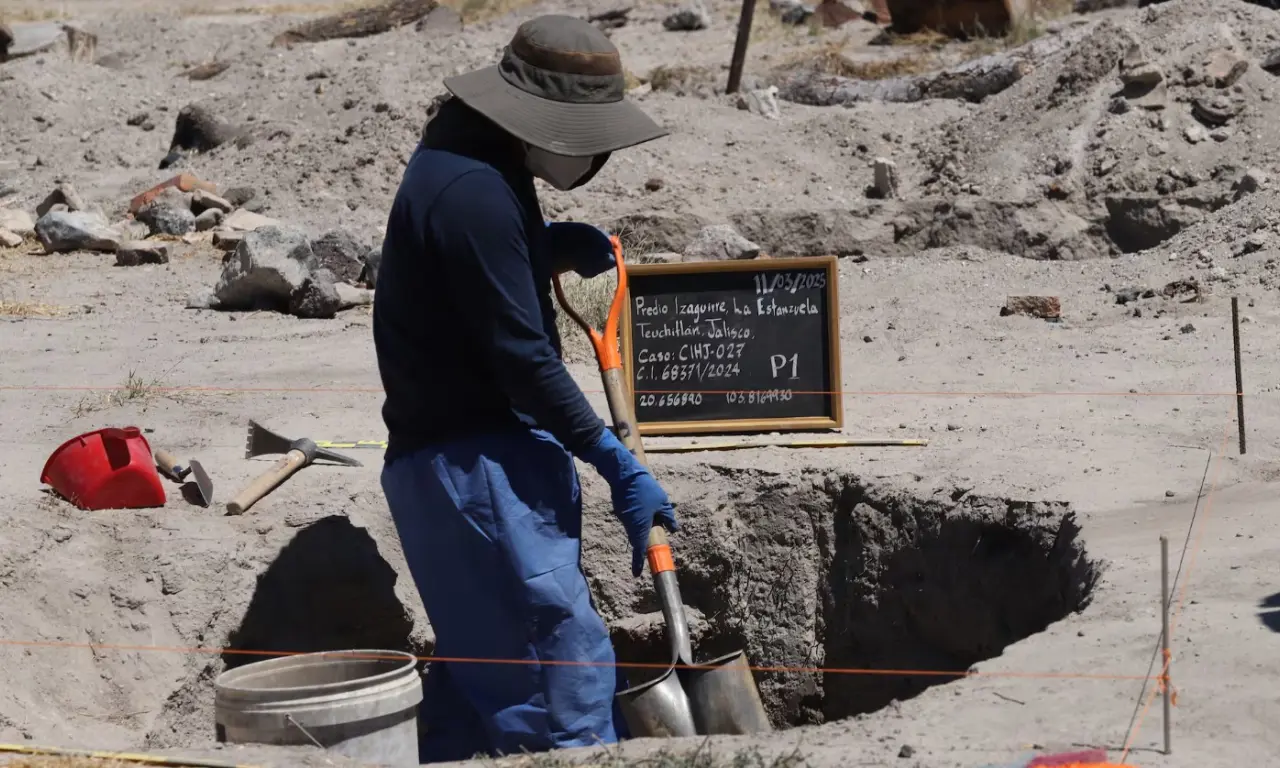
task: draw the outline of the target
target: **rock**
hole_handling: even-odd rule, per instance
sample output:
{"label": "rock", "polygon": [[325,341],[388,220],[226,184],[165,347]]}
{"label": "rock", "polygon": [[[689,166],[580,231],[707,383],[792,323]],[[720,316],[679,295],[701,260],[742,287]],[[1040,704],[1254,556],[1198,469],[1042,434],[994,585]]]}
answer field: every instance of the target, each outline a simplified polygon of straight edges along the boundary
{"label": "rock", "polygon": [[193,152],[206,152],[226,143],[244,139],[246,135],[242,128],[234,125],[213,111],[212,107],[200,104],[188,104],[181,109],[176,118],[175,129],[169,148],[171,152],[182,150]]}
{"label": "rock", "polygon": [[152,235],[161,235],[180,236],[196,230],[195,217],[190,208],[190,196],[174,188],[169,188],[160,193],[155,199],[140,208],[136,215],[137,220],[147,225]]}
{"label": "rock", "polygon": [[1254,193],[1267,186],[1268,181],[1268,177],[1266,173],[1256,168],[1249,168],[1244,173],[1233,185],[1234,196],[1237,200],[1246,195]]}
{"label": "rock", "polygon": [[47,213],[54,209],[54,206],[61,205],[66,206],[67,211],[83,211],[87,207],[81,197],[70,183],[63,182],[58,184],[55,188],[36,208],[36,217],[42,217]]}
{"label": "rock", "polygon": [[1248,69],[1249,62],[1232,51],[1226,50],[1220,50],[1211,53],[1205,62],[1205,71],[1215,87],[1220,89],[1229,87],[1237,82]]}
{"label": "rock", "polygon": [[1141,0],[1074,0],[1073,9],[1074,13],[1087,13],[1094,12],[1116,8],[1138,8]]}
{"label": "rock", "polygon": [[1147,89],[1152,88],[1163,81],[1163,74],[1157,66],[1149,61],[1139,44],[1134,42],[1126,51],[1119,64],[1119,76],[1124,86],[1139,89]]}
{"label": "rock", "polygon": [[1239,100],[1229,98],[1223,95],[1216,95],[1207,97],[1196,97],[1192,103],[1192,112],[1195,117],[1207,126],[1214,128],[1226,125],[1243,110],[1243,103]]}
{"label": "rock", "polygon": [[1021,315],[1050,320],[1058,320],[1061,316],[1060,298],[1049,296],[1010,296],[1000,311],[1000,316]]}
{"label": "rock", "polygon": [[148,264],[164,264],[169,262],[169,247],[165,244],[157,242],[139,241],[128,241],[121,243],[116,253],[116,266],[136,266]]}
{"label": "rock", "polygon": [[213,233],[212,243],[215,247],[227,252],[234,251],[241,241],[246,233],[242,231],[218,231]]}
{"label": "rock", "polygon": [[191,201],[191,208],[194,213],[199,214],[211,209],[215,209],[225,213],[230,213],[235,207],[231,202],[208,191],[200,189],[195,189],[192,194]]}
{"label": "rock", "polygon": [[376,288],[378,271],[382,256],[382,248],[381,244],[368,250],[363,258],[364,264],[363,270],[357,283],[366,286],[371,289]]}
{"label": "rock", "polygon": [[15,35],[10,27],[3,23],[0,23],[0,62],[4,62],[8,57],[9,51],[15,39]]}
{"label": "rock", "polygon": [[289,305],[289,312],[299,318],[314,319],[324,319],[331,318],[342,309],[342,301],[331,273],[328,269],[320,268],[313,271],[304,281],[301,289],[292,295]]}
{"label": "rock", "polygon": [[120,234],[109,227],[101,214],[89,211],[51,211],[39,218],[35,225],[35,233],[47,253],[64,252],[83,250],[113,253],[119,248]]}
{"label": "rock", "polygon": [[15,248],[20,246],[24,241],[23,236],[4,228],[0,228],[0,247],[9,248]]}
{"label": "rock", "polygon": [[711,17],[709,13],[699,0],[694,0],[689,5],[667,16],[663,21],[663,27],[669,31],[694,31],[706,29],[711,25]]}
{"label": "rock", "polygon": [[759,255],[760,247],[742,236],[734,227],[727,225],[713,225],[704,228],[697,233],[682,253],[684,261],[698,261],[752,259]]}
{"label": "rock", "polygon": [[1208,132],[1199,124],[1193,123],[1185,127],[1183,133],[1185,139],[1192,144],[1198,144],[1208,139]]}
{"label": "rock", "polygon": [[1280,75],[1280,49],[1274,49],[1264,56],[1260,64],[1260,68],[1272,75]]}
{"label": "rock", "polygon": [[220,305],[213,291],[209,289],[202,289],[189,295],[186,302],[186,308],[191,309],[219,309]]}
{"label": "rock", "polygon": [[200,232],[211,230],[221,224],[226,215],[223,211],[217,208],[210,208],[205,210],[194,219],[195,231]]}
{"label": "rock", "polygon": [[[915,750],[910,744],[904,744],[900,749],[898,756],[899,758],[908,759],[915,755]],[[951,425],[948,425],[948,429],[951,430]]]}
{"label": "rock", "polygon": [[891,160],[883,157],[874,159],[873,169],[875,197],[883,199],[895,199],[898,195],[898,178],[896,164]]}
{"label": "rock", "polygon": [[1247,255],[1268,249],[1271,243],[1271,239],[1269,235],[1266,231],[1256,231],[1248,236],[1244,242],[1234,255],[1236,257]]}
{"label": "rock", "polygon": [[243,209],[238,209],[226,216],[221,224],[223,228],[230,231],[251,232],[269,226],[281,226],[280,221]]}
{"label": "rock", "polygon": [[814,14],[815,9],[796,0],[769,0],[770,10],[777,15],[780,21],[785,24],[796,26],[804,24]]}
{"label": "rock", "polygon": [[319,268],[306,235],[299,230],[272,225],[246,234],[233,253],[224,260],[223,271],[214,290],[218,308],[226,310],[252,310],[265,309],[290,313],[302,317],[332,317],[338,310],[339,302],[332,274],[327,270]]}
{"label": "rock", "polygon": [[256,198],[256,189],[249,187],[236,187],[227,190],[222,197],[227,203],[233,207],[242,207],[247,203]]}
{"label": "rock", "polygon": [[338,229],[327,232],[317,239],[311,242],[311,248],[319,266],[329,270],[337,281],[354,285],[359,281],[364,270],[365,263],[362,257],[368,252],[368,246],[360,244],[353,235],[345,230]]}
{"label": "rock", "polygon": [[736,103],[738,109],[748,111],[772,120],[780,118],[780,110],[777,98],[778,89],[775,85],[767,88],[742,91],[737,94]]}
{"label": "rock", "polygon": [[1210,138],[1219,143],[1223,143],[1230,139],[1233,134],[1231,129],[1223,127],[1215,129],[1209,132]]}
{"label": "rock", "polygon": [[0,208],[0,227],[14,233],[25,236],[34,234],[35,223],[31,216],[23,210]]}
{"label": "rock", "polygon": [[374,298],[374,290],[356,287],[343,282],[337,282],[335,285],[341,309],[349,309],[356,306],[363,306],[372,305]]}

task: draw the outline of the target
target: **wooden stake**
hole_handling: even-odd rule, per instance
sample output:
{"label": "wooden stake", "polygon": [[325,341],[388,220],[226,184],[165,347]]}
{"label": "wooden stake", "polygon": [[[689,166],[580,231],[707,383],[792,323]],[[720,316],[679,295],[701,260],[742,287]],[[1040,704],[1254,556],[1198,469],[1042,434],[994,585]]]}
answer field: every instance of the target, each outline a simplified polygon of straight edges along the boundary
{"label": "wooden stake", "polygon": [[753,21],[753,13],[756,0],[743,0],[740,14],[739,23],[725,92],[731,94],[738,91],[744,66],[748,43]]}
{"label": "wooden stake", "polygon": [[1170,683],[1171,653],[1170,648],[1170,615],[1168,541],[1167,536],[1160,536],[1161,566],[1162,664],[1163,673],[1160,683],[1163,688],[1163,727],[1164,753],[1169,756],[1172,750],[1171,743],[1171,731],[1172,687]]}
{"label": "wooden stake", "polygon": [[1241,455],[1246,454],[1246,434],[1244,410],[1239,313],[1238,304],[1238,298],[1233,296],[1231,300],[1235,377],[1236,387],[1237,413],[1239,450]]}

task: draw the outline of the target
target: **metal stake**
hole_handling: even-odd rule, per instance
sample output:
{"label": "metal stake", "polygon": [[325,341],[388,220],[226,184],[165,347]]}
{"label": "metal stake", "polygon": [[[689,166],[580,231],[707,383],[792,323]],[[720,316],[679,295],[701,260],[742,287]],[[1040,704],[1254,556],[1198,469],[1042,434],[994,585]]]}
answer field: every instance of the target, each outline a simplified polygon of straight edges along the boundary
{"label": "metal stake", "polygon": [[1236,392],[1239,450],[1241,455],[1246,454],[1246,436],[1242,373],[1239,309],[1237,297],[1232,297],[1231,302]]}
{"label": "metal stake", "polygon": [[753,21],[753,13],[756,0],[743,0],[740,15],[739,21],[726,89],[726,93],[731,94],[736,92],[739,87],[744,66],[748,43]]}
{"label": "metal stake", "polygon": [[1160,684],[1163,688],[1163,727],[1164,753],[1169,756],[1172,752],[1171,739],[1171,731],[1172,687],[1170,683],[1171,654],[1170,647],[1170,615],[1168,537],[1160,535],[1161,563],[1161,605],[1162,627],[1162,672]]}

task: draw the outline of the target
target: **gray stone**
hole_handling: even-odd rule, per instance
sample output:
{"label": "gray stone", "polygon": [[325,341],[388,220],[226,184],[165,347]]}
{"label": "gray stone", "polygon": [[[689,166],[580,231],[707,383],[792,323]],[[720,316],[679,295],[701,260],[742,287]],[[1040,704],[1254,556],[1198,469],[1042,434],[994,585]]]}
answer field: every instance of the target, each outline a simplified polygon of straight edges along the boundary
{"label": "gray stone", "polygon": [[304,281],[300,289],[292,295],[289,305],[289,312],[299,318],[316,319],[324,319],[331,318],[343,308],[342,299],[337,289],[332,272],[324,268],[317,268]]}
{"label": "gray stone", "polygon": [[242,208],[227,215],[222,225],[225,229],[233,231],[249,232],[270,226],[282,226],[279,221],[250,211]]}
{"label": "gray stone", "polygon": [[213,233],[212,243],[215,247],[227,252],[234,251],[239,244],[243,239],[246,233],[241,231],[218,231]]}
{"label": "gray stone", "polygon": [[87,206],[76,190],[70,183],[60,182],[55,188],[36,208],[36,217],[42,217],[59,205],[65,205],[68,211],[79,211],[86,210]]}
{"label": "gray stone", "polygon": [[226,214],[221,209],[215,208],[207,208],[194,218],[195,231],[201,232],[213,229],[221,224]]}
{"label": "gray stone", "polygon": [[219,309],[220,305],[213,291],[209,289],[202,289],[189,295],[186,304],[186,308],[191,309]]}
{"label": "gray stone", "polygon": [[158,242],[136,241],[122,242],[116,252],[116,266],[136,266],[148,264],[165,264],[169,262],[169,249],[167,245]]}
{"label": "gray stone", "polygon": [[683,252],[683,261],[735,260],[740,259],[752,259],[759,255],[760,247],[742,236],[734,227],[727,225],[713,225],[700,230]]}
{"label": "gray stone", "polygon": [[748,111],[771,120],[780,119],[780,109],[777,99],[778,88],[774,85],[767,88],[742,91],[737,94],[736,103],[738,109]]}
{"label": "gray stone", "polygon": [[35,226],[35,233],[47,253],[64,252],[83,250],[113,253],[119,248],[120,234],[109,227],[101,214],[89,211],[51,211],[40,217]]}
{"label": "gray stone", "polygon": [[358,282],[371,289],[376,287],[378,271],[382,256],[382,244],[369,249],[363,257],[364,266]]}
{"label": "gray stone", "polygon": [[152,235],[161,235],[180,236],[196,230],[195,217],[191,210],[191,196],[174,188],[168,188],[137,211],[136,218],[147,226]]}
{"label": "gray stone", "polygon": [[23,243],[24,239],[21,235],[6,229],[0,228],[0,247],[9,248],[15,248],[19,246]]}
{"label": "gray stone", "polygon": [[368,252],[368,246],[361,244],[349,231],[338,229],[327,232],[311,242],[311,247],[319,266],[329,270],[333,275],[335,280],[353,285],[358,282],[365,267],[362,257]]}
{"label": "gray stone", "polygon": [[193,192],[191,202],[191,210],[198,215],[208,210],[218,210],[224,213],[230,213],[235,207],[232,203],[225,199],[208,191],[198,189]]}
{"label": "gray stone", "polygon": [[311,318],[333,317],[340,305],[332,273],[319,267],[309,241],[304,233],[295,229],[276,226],[268,226],[246,234],[234,251],[224,261],[223,272],[213,292],[219,308],[225,310],[273,310]]}
{"label": "gray stone", "polygon": [[242,207],[250,201],[256,199],[256,190],[251,187],[234,187],[226,191],[222,198],[234,207]]}
{"label": "gray stone", "polygon": [[893,199],[897,197],[899,188],[896,164],[892,160],[885,158],[876,158],[873,167],[874,180],[873,184],[878,197],[885,199]]}
{"label": "gray stone", "polygon": [[348,309],[357,306],[364,306],[373,304],[374,292],[371,290],[350,285],[344,282],[337,282],[335,285],[341,309]]}
{"label": "gray stone", "polygon": [[1186,140],[1192,144],[1198,144],[1208,139],[1208,132],[1202,126],[1197,123],[1192,123],[1185,127],[1183,133]]}
{"label": "gray stone", "polygon": [[0,208],[0,227],[14,233],[25,236],[34,234],[35,220],[23,210]]}
{"label": "gray stone", "polygon": [[663,21],[663,27],[669,31],[694,31],[706,29],[711,25],[712,20],[709,13],[699,0],[694,0],[689,5],[667,16]]}
{"label": "gray stone", "polygon": [[1234,197],[1238,199],[1246,195],[1254,193],[1267,186],[1268,180],[1267,174],[1262,170],[1255,168],[1249,168],[1244,173],[1233,185]]}

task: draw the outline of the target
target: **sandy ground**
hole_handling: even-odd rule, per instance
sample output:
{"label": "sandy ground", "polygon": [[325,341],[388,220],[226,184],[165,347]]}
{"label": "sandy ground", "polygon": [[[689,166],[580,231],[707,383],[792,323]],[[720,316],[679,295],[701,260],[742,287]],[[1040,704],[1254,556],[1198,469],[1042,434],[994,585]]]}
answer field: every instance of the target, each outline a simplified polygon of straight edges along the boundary
{"label": "sandy ground", "polygon": [[[815,765],[977,766],[1007,762],[1031,750],[1101,745],[1134,766],[1260,765],[1280,751],[1274,651],[1280,647],[1273,498],[1280,429],[1278,326],[1270,244],[1239,257],[1244,239],[1267,229],[1277,199],[1266,191],[1193,220],[1152,251],[1079,261],[1032,261],[972,233],[896,251],[883,233],[848,236],[868,257],[841,260],[841,325],[847,435],[929,438],[927,448],[792,450],[786,448],[651,457],[676,501],[704,498],[739,472],[765,470],[781,483],[830,472],[852,473],[928,497],[934,488],[959,487],[1012,499],[1069,501],[1082,517],[1084,546],[1107,566],[1091,606],[975,667],[981,673],[870,714],[754,739],[714,739],[722,754],[750,745],[778,755],[799,747]],[[120,268],[103,254],[44,255],[31,243],[0,253],[0,299],[46,314],[0,317],[0,407],[7,439],[0,447],[0,606],[0,741],[105,749],[208,750],[212,741],[212,687],[223,647],[249,613],[282,612],[270,642],[287,651],[335,637],[372,647],[429,647],[430,631],[406,573],[378,485],[379,451],[353,449],[363,468],[309,467],[239,519],[184,503],[173,484],[163,510],[81,513],[40,490],[41,465],[62,440],[107,425],[140,425],[153,446],[204,462],[223,503],[267,464],[242,458],[248,418],[286,435],[324,440],[381,440],[380,394],[366,308],[325,320],[183,309],[187,296],[214,283],[222,266],[208,245],[177,245],[169,265]],[[168,146],[171,116],[185,102],[206,94],[268,126],[289,125],[287,144],[197,158],[191,167],[223,188],[250,183],[270,192],[268,214],[318,231],[335,220],[372,241],[439,76],[489,60],[515,17],[479,24],[460,37],[425,41],[404,30],[374,40],[255,53],[287,20],[237,16],[92,16],[102,52],[127,48],[142,57],[123,74],[44,58],[0,65],[0,178],[19,190],[3,204],[30,210],[62,176],[106,207],[170,175],[154,168]],[[1058,76],[1047,66],[986,106],[954,102],[819,108],[783,103],[778,123],[736,109],[727,98],[653,93],[643,103],[676,128],[667,143],[621,157],[587,190],[550,197],[554,214],[589,219],[689,208],[711,221],[759,209],[866,212],[870,164],[853,147],[867,141],[869,156],[899,148],[909,205],[939,195],[923,185],[935,148],[949,145],[982,193],[973,205],[1024,204],[1039,164],[1030,148],[1048,128],[1027,111],[1006,148],[980,142],[992,114],[1033,103]],[[1168,535],[1174,568],[1181,566],[1174,615],[1174,754],[1161,756],[1158,699],[1128,731],[1158,633],[1159,535]],[[714,6],[720,27],[686,36],[661,31],[662,7],[642,5],[615,37],[636,72],[676,59],[727,61],[732,4]],[[1246,166],[1272,172],[1267,99],[1257,100],[1240,137],[1190,146],[1167,128],[1168,161],[1225,190]],[[1191,30],[1209,4],[1180,0],[1163,17],[1137,10],[1108,15],[1121,25],[1167,24],[1184,36],[1233,36],[1245,52],[1280,38],[1274,13],[1233,1],[1215,30]],[[1077,121],[1045,140],[1068,148],[1102,121],[1134,119],[1124,142],[1085,151],[1079,170],[1107,151],[1135,178],[1149,172],[1140,115],[1106,112],[1115,83],[1080,90],[1095,112],[1065,103]],[[627,552],[597,480],[584,470],[589,505],[588,566],[595,586],[613,600]],[[1237,455],[1229,297],[1240,296],[1249,428],[1248,455]],[[1151,298],[1119,306],[1113,290],[1197,276],[1207,288],[1201,303]],[[1062,323],[998,315],[1007,295],[1060,296]],[[218,52],[238,58],[225,78],[196,84],[173,78],[182,61],[200,61]],[[298,583],[272,583],[272,566],[306,534],[313,536]],[[774,29],[759,53],[775,57],[822,42]],[[1078,181],[1082,220],[1108,193],[1091,171]],[[601,413],[607,413],[594,370],[578,361],[570,367]],[[372,594],[395,596],[345,624],[335,610]],[[314,95],[305,73],[328,67],[334,86]],[[124,125],[139,110],[162,116],[152,133]],[[1261,69],[1252,68],[1249,88],[1280,93]],[[1154,40],[1162,55],[1177,58],[1185,46]],[[400,119],[370,118],[384,99]],[[755,658],[756,665],[795,665],[796,658]],[[1000,212],[974,226],[990,230],[1009,218]],[[327,145],[355,125],[360,141]],[[270,582],[281,604],[254,598]],[[642,187],[655,174],[667,182],[657,194]],[[316,759],[262,756],[267,765]],[[1097,229],[1073,242],[1106,243]],[[1213,173],[1233,151],[1232,172]],[[388,53],[418,50],[416,63]],[[899,210],[870,212],[891,222]],[[759,54],[749,71],[768,71]]]}

